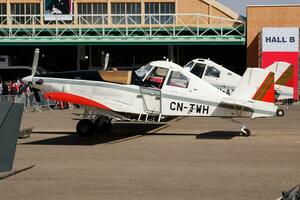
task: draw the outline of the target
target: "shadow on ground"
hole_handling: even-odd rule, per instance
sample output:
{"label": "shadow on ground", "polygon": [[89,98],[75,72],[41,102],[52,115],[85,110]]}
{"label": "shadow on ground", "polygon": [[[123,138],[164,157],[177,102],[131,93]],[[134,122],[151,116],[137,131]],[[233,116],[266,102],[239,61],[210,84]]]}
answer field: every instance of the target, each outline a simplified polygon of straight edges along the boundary
{"label": "shadow on ground", "polygon": [[162,129],[168,125],[162,124],[129,124],[123,123],[121,124],[114,124],[112,129],[110,133],[104,133],[95,135],[92,137],[83,138],[85,137],[78,137],[75,132],[63,132],[59,131],[53,132],[49,131],[45,132],[32,132],[34,133],[41,134],[39,133],[55,135],[60,134],[67,134],[63,136],[36,141],[24,143],[19,143],[23,145],[29,144],[34,145],[90,145],[94,145],[107,143],[111,144],[113,143],[117,143],[134,139],[147,135],[147,132],[152,131],[158,129]]}
{"label": "shadow on ground", "polygon": [[227,140],[225,139],[229,140],[235,137],[240,137],[241,135],[241,133],[236,131],[210,131],[212,132],[201,133],[203,134],[198,134],[196,137],[196,139],[222,139]]}
{"label": "shadow on ground", "polygon": [[[188,136],[195,137],[195,139],[218,139],[229,140],[235,137],[239,137],[241,132],[227,131],[216,131],[201,133],[192,134],[184,133],[164,133],[163,130],[168,127],[168,125],[162,124],[129,124],[123,123],[121,124],[114,124],[111,132],[95,135],[92,137],[84,138],[78,137],[75,132],[47,132],[47,134],[55,135],[60,134],[66,134],[58,137],[53,137],[46,139],[36,141],[20,143],[22,145],[76,145],[87,146],[91,145],[104,144],[114,144],[131,140],[139,138],[145,136],[184,136]],[[42,134],[39,131],[38,134]],[[156,132],[161,131],[158,133]]]}

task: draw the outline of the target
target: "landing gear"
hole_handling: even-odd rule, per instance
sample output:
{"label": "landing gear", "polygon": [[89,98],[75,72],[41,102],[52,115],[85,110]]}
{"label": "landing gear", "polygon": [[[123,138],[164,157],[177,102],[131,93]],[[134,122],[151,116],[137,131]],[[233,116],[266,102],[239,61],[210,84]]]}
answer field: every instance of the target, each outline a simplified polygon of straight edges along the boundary
{"label": "landing gear", "polygon": [[235,123],[240,125],[241,129],[241,135],[245,137],[249,137],[251,134],[250,128],[249,130],[246,126],[247,125],[242,124],[241,122],[231,118],[230,121],[234,122]]}
{"label": "landing gear", "polygon": [[98,115],[92,120],[88,119],[84,119],[80,120],[77,124],[76,129],[77,132],[80,137],[89,137],[93,135],[95,133],[100,134],[109,132],[112,126],[110,118],[104,116]]}
{"label": "landing gear", "polygon": [[283,109],[279,109],[276,111],[276,115],[279,117],[283,117],[284,115],[284,110]]}
{"label": "landing gear", "polygon": [[82,137],[87,137],[91,136],[94,132],[95,128],[95,126],[91,120],[87,119],[83,119],[81,120],[77,123],[76,130],[79,136]]}
{"label": "landing gear", "polygon": [[251,133],[250,129],[249,129],[244,126],[244,127],[241,128],[241,132],[243,136],[248,137],[252,134]]}
{"label": "landing gear", "polygon": [[112,126],[111,119],[107,117],[103,116],[98,116],[95,121],[95,125],[97,130],[97,132],[102,133],[108,133],[111,129]]}

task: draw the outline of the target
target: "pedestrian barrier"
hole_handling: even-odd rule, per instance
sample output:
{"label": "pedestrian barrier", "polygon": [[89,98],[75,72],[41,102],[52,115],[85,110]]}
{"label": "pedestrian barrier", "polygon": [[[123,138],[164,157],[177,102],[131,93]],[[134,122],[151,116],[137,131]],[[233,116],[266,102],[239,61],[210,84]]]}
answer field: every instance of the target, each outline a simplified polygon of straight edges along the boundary
{"label": "pedestrian barrier", "polygon": [[35,98],[34,93],[26,93],[18,95],[0,95],[0,102],[1,102],[22,103],[24,106],[24,110],[25,112],[29,110],[40,111],[41,111],[42,108],[46,108],[50,109],[56,105],[56,102],[51,100],[45,99],[42,92],[39,91],[39,95],[41,100],[40,102],[37,102]]}

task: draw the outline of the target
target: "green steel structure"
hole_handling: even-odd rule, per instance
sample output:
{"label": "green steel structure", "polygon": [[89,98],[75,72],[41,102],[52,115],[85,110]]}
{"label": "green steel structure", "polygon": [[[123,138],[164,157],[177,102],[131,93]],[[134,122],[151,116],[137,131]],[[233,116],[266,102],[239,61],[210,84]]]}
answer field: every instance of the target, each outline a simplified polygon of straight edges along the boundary
{"label": "green steel structure", "polygon": [[128,45],[132,44],[137,45],[155,45],[159,44],[176,45],[205,45],[228,45],[245,45],[246,26],[245,21],[236,20],[200,14],[196,14],[150,14],[140,15],[136,14],[132,15],[127,14],[117,15],[68,15],[69,21],[63,15],[58,15],[51,19],[46,21],[44,15],[0,15],[0,45],[97,45]]}

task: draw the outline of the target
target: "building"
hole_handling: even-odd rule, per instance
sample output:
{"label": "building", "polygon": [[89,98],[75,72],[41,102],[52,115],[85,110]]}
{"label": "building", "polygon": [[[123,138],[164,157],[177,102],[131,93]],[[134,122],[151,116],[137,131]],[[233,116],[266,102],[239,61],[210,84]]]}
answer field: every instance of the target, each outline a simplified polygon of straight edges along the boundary
{"label": "building", "polygon": [[33,49],[37,46],[41,47],[42,55],[41,66],[55,70],[78,69],[84,69],[91,66],[98,67],[103,63],[103,52],[110,52],[111,66],[124,66],[144,64],[152,59],[161,59],[165,56],[179,63],[183,64],[196,57],[202,57],[224,62],[224,55],[228,56],[224,63],[236,66],[246,65],[240,59],[245,57],[245,19],[230,9],[215,0],[108,0],[0,0],[0,45],[4,47],[0,49],[0,55],[13,55],[12,64],[19,64],[19,62],[30,64],[30,60]]}
{"label": "building", "polygon": [[[271,52],[270,56],[274,58],[269,58],[269,63],[275,61],[285,61],[294,64],[294,80],[295,88],[294,92],[295,94],[294,99],[298,100],[298,86],[300,83],[299,59],[300,51],[299,47],[300,42],[299,40],[300,18],[300,5],[270,5],[266,6],[262,5],[258,6],[253,5],[247,7],[247,67],[264,67],[264,61],[266,64],[266,60],[263,55],[264,55],[262,43],[263,38],[262,35],[262,31],[268,27],[275,32],[268,33],[275,36],[274,41],[277,44],[272,48],[276,48],[275,52]],[[286,49],[289,42],[287,38],[283,37],[286,35],[290,35],[290,29],[295,30],[293,34],[293,38],[298,38],[298,41],[293,41],[293,48],[289,50]],[[285,48],[282,45],[284,44]]]}

